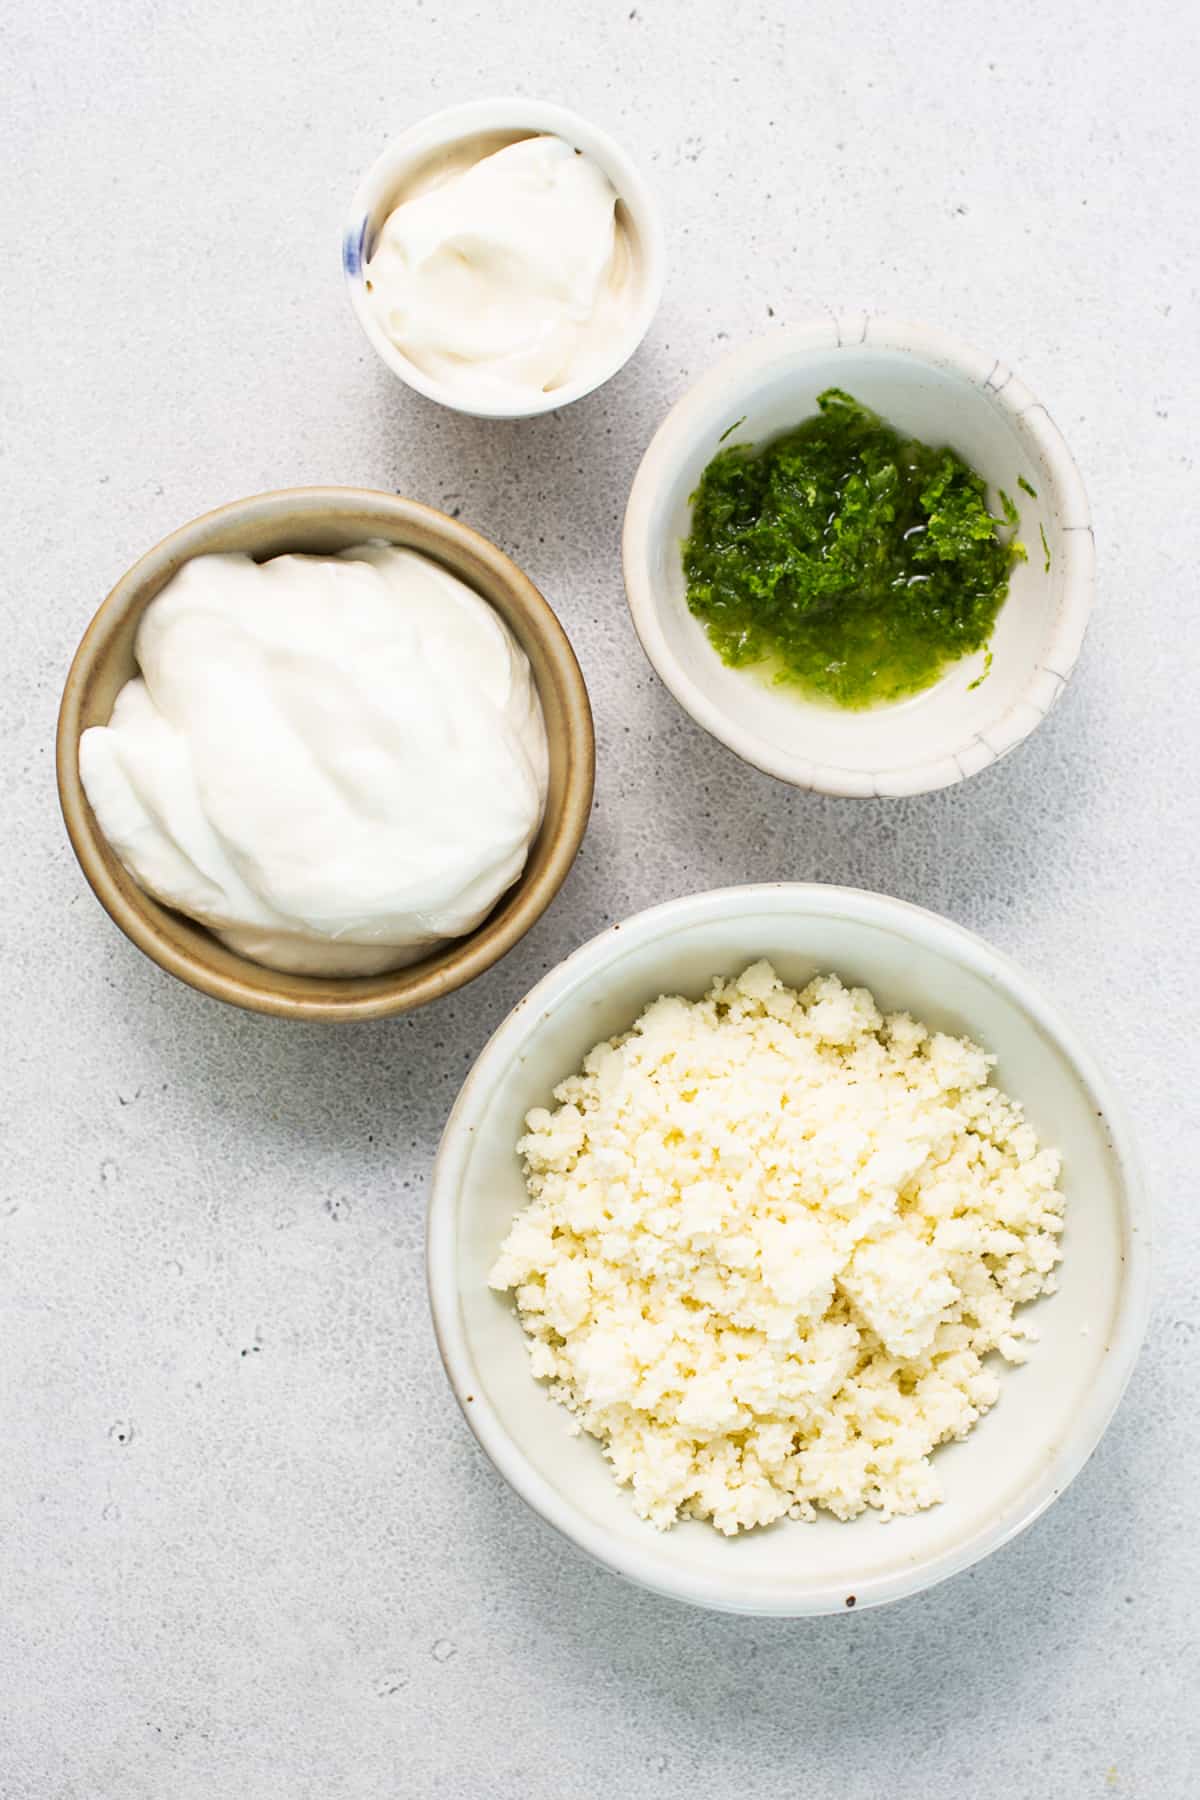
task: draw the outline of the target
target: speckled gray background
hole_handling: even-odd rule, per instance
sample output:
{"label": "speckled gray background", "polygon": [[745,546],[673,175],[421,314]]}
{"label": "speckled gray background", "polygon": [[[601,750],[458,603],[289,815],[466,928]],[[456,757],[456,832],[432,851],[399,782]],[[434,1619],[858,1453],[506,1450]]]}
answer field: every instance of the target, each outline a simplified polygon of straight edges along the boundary
{"label": "speckled gray background", "polygon": [[[292,0],[4,0],[4,515],[4,1158],[0,1208],[0,1798],[12,1800],[360,1800],[388,1797],[694,1797],[1189,1800],[1200,1791],[1196,1698],[1196,1043],[1198,406],[1197,39],[1184,4],[1008,0],[913,6],[508,0],[481,6]],[[1043,979],[1124,1085],[1147,1151],[1163,1245],[1152,1331],[1125,1405],[1069,1494],[1028,1535],[966,1576],[889,1610],[804,1624],[713,1618],[636,1592],[578,1558],[522,1508],[481,1457],[448,1396],[428,1323],[421,1263],[425,1179],[447,1107],[483,1039],[539,975],[608,920],[688,889],[777,876],[854,882],[916,900],[983,932]],[[455,509],[517,556],[561,612],[591,684],[599,737],[598,803],[583,853],[557,904],[503,965],[453,1000],[406,1020],[333,1033],[240,1017],[171,983],[123,941],[84,888],[56,816],[50,751],[58,693],[78,635],[111,582],[146,545],[207,506],[266,486],[364,482]],[[1045,728],[1007,761],[956,791],[896,804],[821,801],[757,776],[693,727],[646,672],[621,596],[618,525],[638,457],[667,405],[726,348],[825,304],[868,305],[941,323],[1010,361],[1060,420],[1089,484],[1100,550],[1100,608],[1075,682]],[[562,99],[619,135],[653,179],[668,219],[671,268],[662,314],[633,366],[567,414],[508,427],[447,416],[396,386],[365,347],[341,293],[337,238],[353,184],[390,134],[425,109],[506,88]]]}

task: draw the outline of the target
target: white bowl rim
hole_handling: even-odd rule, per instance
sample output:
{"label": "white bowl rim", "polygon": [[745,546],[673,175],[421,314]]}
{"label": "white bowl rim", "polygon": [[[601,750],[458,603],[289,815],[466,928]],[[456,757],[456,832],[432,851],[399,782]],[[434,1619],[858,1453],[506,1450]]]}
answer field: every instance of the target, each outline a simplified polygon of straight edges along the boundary
{"label": "white bowl rim", "polygon": [[989,728],[999,747],[979,738],[987,759],[971,768],[972,776],[1010,752],[1034,730],[1049,708],[1027,703],[1039,677],[1054,677],[1060,697],[1082,646],[1094,602],[1095,537],[1085,487],[1063,436],[1044,406],[1008,366],[936,327],[879,313],[826,311],[779,328],[724,356],[682,395],[662,421],[643,456],[629,494],[622,535],[623,572],[628,606],[645,654],[661,680],[681,706],[712,735],[753,766],[792,785],[842,797],[901,797],[930,791],[968,778],[953,754],[889,770],[886,793],[864,792],[862,774],[792,756],[743,729],[692,680],[671,649],[661,625],[649,564],[650,524],[654,498],[665,465],[687,447],[699,418],[724,389],[734,405],[740,384],[771,364],[802,351],[866,347],[902,354],[963,376],[1013,421],[1017,419],[1043,456],[1062,517],[1062,598],[1051,635],[1033,680],[1001,720]]}
{"label": "white bowl rim", "polygon": [[[843,1585],[805,1581],[748,1604],[743,1586],[718,1574],[682,1572],[660,1562],[654,1550],[659,1535],[647,1524],[645,1544],[626,1545],[575,1509],[536,1469],[504,1427],[480,1385],[462,1321],[458,1287],[456,1211],[459,1187],[477,1113],[491,1091],[494,1075],[509,1066],[527,1033],[527,1020],[557,1007],[626,943],[668,938],[680,929],[755,907],[845,919],[882,926],[937,952],[951,952],[1015,1001],[1066,1055],[1103,1115],[1126,1201],[1128,1228],[1124,1273],[1117,1315],[1098,1378],[1079,1412],[1034,1481],[974,1535],[899,1571],[859,1579],[853,1602],[859,1610],[893,1601],[934,1585],[982,1559],[1030,1526],[1068,1486],[1095,1450],[1125,1391],[1146,1329],[1150,1303],[1151,1215],[1138,1151],[1122,1100],[1066,1020],[1013,961],[968,929],[919,906],[866,890],[815,883],[760,883],[699,892],[653,906],[603,930],[556,966],[512,1010],[487,1042],[466,1078],[445,1126],[432,1171],[427,1223],[427,1277],[434,1333],[455,1398],[482,1449],[515,1492],[559,1533],[612,1571],[660,1595],[720,1611],[791,1618],[846,1611]],[[553,1404],[530,1376],[531,1398]]]}
{"label": "white bowl rim", "polygon": [[[423,116],[390,141],[359,181],[342,238],[342,264],[352,308],[370,344],[390,370],[409,387],[449,409],[477,417],[511,419],[540,416],[578,400],[605,383],[630,359],[644,338],[660,303],[665,279],[665,239],[659,206],[637,167],[613,137],[574,111],[552,102],[511,95],[462,102]],[[472,398],[467,390],[453,388],[417,367],[383,332],[367,302],[362,251],[366,224],[381,197],[393,190],[406,167],[421,153],[492,131],[525,130],[578,142],[603,167],[636,224],[642,252],[642,298],[612,355],[586,376],[537,397],[517,397],[510,403],[491,396]]]}

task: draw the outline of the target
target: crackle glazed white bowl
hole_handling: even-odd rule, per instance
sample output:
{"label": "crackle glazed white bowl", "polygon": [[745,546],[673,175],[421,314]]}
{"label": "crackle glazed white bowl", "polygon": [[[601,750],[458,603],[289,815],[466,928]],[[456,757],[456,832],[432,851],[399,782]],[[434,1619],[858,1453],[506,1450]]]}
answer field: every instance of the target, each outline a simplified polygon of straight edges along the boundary
{"label": "crackle glazed white bowl", "polygon": [[[904,796],[949,786],[979,772],[1020,743],[1057,703],[1079,654],[1092,604],[1095,550],[1086,493],[1069,451],[1046,409],[1005,364],[934,329],[862,313],[832,315],[784,328],[723,359],[674,405],[645,453],[630,494],[622,538],[625,582],[631,614],[647,656],[668,689],[697,722],[751,764],[794,785],[841,796]],[[861,712],[813,702],[722,662],[688,608],[679,550],[690,529],[690,501],[705,467],[722,443],[761,445],[816,412],[817,396],[831,385],[843,388],[907,434],[955,448],[986,478],[994,511],[1002,488],[1018,503],[1028,560],[1016,567],[992,638],[993,662],[985,680],[983,652],[952,665],[931,689],[902,701]],[[1019,487],[1021,477],[1036,491],[1036,499]]]}
{"label": "crackle glazed white bowl", "polygon": [[[428,1227],[428,1276],[435,1329],[451,1383],[474,1434],[501,1474],[540,1516],[610,1569],[661,1594],[720,1610],[789,1617],[877,1605],[930,1586],[997,1549],[1039,1516],[1078,1473],[1113,1415],[1137,1355],[1147,1314],[1149,1225],[1138,1161],[1121,1104],[1069,1026],[1017,967],[983,941],[940,917],[893,899],[829,885],[769,885],[700,893],[644,912],[591,940],[542,980],[501,1025],[471,1070],[446,1127],[434,1170]],[[1030,1309],[1040,1336],[1024,1368],[1005,1368],[1001,1398],[965,1440],[934,1452],[947,1498],[922,1514],[884,1524],[872,1513],[853,1521],[783,1522],[730,1539],[694,1520],[660,1533],[637,1517],[593,1438],[568,1435],[565,1414],[530,1375],[524,1336],[509,1297],[489,1291],[486,1277],[525,1192],[516,1147],[529,1108],[550,1103],[552,1089],[596,1042],[623,1031],[660,992],[700,997],[715,974],[732,975],[764,955],[795,986],[829,969],[870,988],[884,1009],[906,1009],[934,1028],[971,1035],[998,1056],[995,1080],[1022,1103],[1040,1136],[1063,1151],[1067,1219],[1059,1292]]]}
{"label": "crackle glazed white bowl", "polygon": [[[389,143],[362,180],[352,202],[342,244],[342,261],[352,308],[372,348],[391,371],[414,390],[451,409],[479,417],[509,419],[534,416],[553,411],[597,389],[628,361],[646,334],[662,295],[665,263],[664,235],[657,203],[633,162],[610,136],[563,106],[521,97],[479,99],[447,108],[419,121]],[[379,233],[401,196],[424,171],[455,148],[476,149],[481,157],[523,139],[545,135],[560,136],[604,171],[618,196],[616,218],[628,249],[632,294],[624,329],[603,361],[591,363],[582,377],[540,394],[514,392],[511,400],[490,390],[447,384],[418,367],[383,331],[368,300],[366,268]]]}

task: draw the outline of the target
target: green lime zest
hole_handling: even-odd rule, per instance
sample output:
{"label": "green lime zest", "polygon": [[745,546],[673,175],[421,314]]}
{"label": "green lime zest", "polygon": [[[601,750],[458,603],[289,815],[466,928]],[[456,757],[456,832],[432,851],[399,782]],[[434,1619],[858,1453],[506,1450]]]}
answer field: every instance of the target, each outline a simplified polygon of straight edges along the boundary
{"label": "green lime zest", "polygon": [[986,653],[983,668],[981,672],[973,681],[968,684],[968,691],[972,691],[978,688],[990,673],[993,662],[993,651],[989,644]]}
{"label": "green lime zest", "polygon": [[1020,518],[1011,497],[1001,492],[999,520],[988,508],[985,481],[951,447],[934,447],[903,435],[840,388],[819,395],[817,413],[764,447],[739,445],[717,450],[692,497],[691,531],[682,549],[688,604],[727,665],[755,668],[816,698],[857,709],[899,698],[930,686],[948,665],[985,647],[1007,593],[1011,569],[1026,553],[1013,534]]}

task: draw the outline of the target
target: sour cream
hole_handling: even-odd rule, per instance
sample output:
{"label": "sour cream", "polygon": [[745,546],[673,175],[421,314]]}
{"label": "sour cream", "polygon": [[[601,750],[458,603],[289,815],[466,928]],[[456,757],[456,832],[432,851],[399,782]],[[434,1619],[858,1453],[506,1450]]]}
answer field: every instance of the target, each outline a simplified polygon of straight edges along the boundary
{"label": "sour cream", "polygon": [[601,168],[558,137],[541,136],[521,140],[463,165],[455,158],[431,176],[432,184],[406,196],[386,220],[367,265],[366,280],[371,304],[382,330],[410,360],[428,374],[458,389],[547,392],[583,377],[608,359],[627,329],[631,292],[631,265],[626,237],[616,217],[617,194]]}
{"label": "sour cream", "polygon": [[120,690],[109,725],[84,732],[79,751],[81,778],[101,830],[130,874],[157,899],[206,925],[231,949],[274,969],[327,975],[367,975],[402,965],[475,928],[521,873],[545,808],[548,756],[544,721],[527,658],[501,619],[479,596],[440,565],[412,551],[370,544],[331,558],[283,555],[261,564],[239,554],[201,556],[185,564],[142,616],[135,647],[141,674]]}

